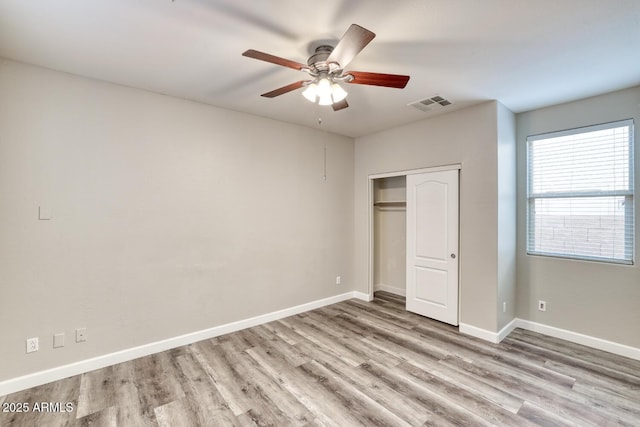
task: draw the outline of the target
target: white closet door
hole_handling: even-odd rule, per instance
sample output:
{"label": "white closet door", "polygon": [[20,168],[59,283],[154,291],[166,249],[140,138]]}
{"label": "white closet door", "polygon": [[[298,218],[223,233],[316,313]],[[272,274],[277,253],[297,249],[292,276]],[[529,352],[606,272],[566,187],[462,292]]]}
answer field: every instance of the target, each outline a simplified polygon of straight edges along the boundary
{"label": "white closet door", "polygon": [[407,175],[407,240],[406,310],[454,325],[458,325],[458,170],[444,171]]}

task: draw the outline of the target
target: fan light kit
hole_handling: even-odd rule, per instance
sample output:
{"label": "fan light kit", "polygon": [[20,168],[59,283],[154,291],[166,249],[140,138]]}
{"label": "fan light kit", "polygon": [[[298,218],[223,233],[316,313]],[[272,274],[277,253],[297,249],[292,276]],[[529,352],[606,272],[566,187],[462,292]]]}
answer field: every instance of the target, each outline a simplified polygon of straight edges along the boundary
{"label": "fan light kit", "polygon": [[272,63],[305,72],[311,76],[312,80],[302,80],[263,94],[263,97],[272,98],[295,90],[304,87],[303,96],[311,102],[326,106],[331,105],[336,112],[349,106],[346,100],[348,94],[339,83],[371,85],[398,88],[405,88],[410,76],[352,71],[344,72],[344,67],[375,37],[374,33],[353,23],[335,47],[324,45],[317,47],[314,54],[308,58],[307,65],[251,49],[244,52],[244,56]]}
{"label": "fan light kit", "polygon": [[323,77],[321,78],[317,78],[306,85],[307,88],[302,93],[305,98],[311,102],[315,103],[317,101],[319,105],[327,106],[344,100],[348,94],[340,85],[334,82],[332,83],[328,77]]}

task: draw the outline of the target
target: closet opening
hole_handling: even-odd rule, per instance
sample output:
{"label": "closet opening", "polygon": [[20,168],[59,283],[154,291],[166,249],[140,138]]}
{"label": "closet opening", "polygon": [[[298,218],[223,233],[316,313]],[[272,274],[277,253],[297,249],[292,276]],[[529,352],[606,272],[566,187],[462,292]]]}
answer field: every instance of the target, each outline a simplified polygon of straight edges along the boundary
{"label": "closet opening", "polygon": [[460,165],[443,166],[369,176],[369,198],[370,204],[369,227],[369,298],[373,300],[374,292],[383,291],[406,297],[406,310],[453,325],[459,325],[459,183]]}
{"label": "closet opening", "polygon": [[373,291],[384,291],[403,296],[406,296],[406,175],[373,179]]}

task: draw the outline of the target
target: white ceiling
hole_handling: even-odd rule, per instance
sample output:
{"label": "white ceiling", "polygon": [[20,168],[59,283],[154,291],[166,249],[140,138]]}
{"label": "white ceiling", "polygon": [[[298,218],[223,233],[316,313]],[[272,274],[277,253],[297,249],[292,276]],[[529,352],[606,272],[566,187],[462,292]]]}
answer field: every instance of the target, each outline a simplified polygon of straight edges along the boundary
{"label": "white ceiling", "polygon": [[[307,1],[295,0],[0,0],[0,57],[285,121],[354,137],[422,119],[438,112],[425,113],[406,105],[411,102],[439,94],[455,103],[447,111],[495,98],[516,113],[640,84],[640,0],[352,0]],[[305,63],[316,40],[338,40],[351,23],[357,23],[378,35],[347,67],[351,70],[411,75],[411,79],[404,90],[347,84],[349,108],[338,112],[306,102],[299,90],[269,100],[258,95],[307,77],[305,73],[240,56],[249,48]]]}

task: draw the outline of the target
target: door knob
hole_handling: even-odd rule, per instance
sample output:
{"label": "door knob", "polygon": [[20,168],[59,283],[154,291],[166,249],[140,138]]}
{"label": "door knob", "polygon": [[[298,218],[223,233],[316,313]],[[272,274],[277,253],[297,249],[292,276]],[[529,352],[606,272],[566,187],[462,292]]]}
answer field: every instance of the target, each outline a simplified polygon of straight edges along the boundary
{"label": "door knob", "polygon": [[450,255],[452,259],[455,259],[456,257],[456,255],[452,253],[451,255]]}

